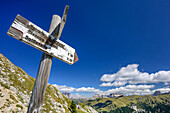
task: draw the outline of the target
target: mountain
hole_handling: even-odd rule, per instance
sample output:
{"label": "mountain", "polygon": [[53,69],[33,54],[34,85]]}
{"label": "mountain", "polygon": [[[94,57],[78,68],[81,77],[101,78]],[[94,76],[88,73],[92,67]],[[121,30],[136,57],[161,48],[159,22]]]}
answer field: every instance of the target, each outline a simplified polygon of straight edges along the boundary
{"label": "mountain", "polygon": [[155,91],[153,95],[154,96],[162,95],[161,94],[161,92],[159,91]]}
{"label": "mountain", "polygon": [[[145,96],[137,95],[127,96],[115,98],[98,98],[94,100],[89,100],[83,103],[84,104],[91,106],[99,112],[104,113],[127,113],[128,110],[130,112],[134,111],[143,112],[147,111],[153,113],[160,113],[161,110],[162,112],[163,113],[168,113],[170,112],[169,107],[170,109],[170,94],[163,94],[161,95],[156,96],[146,95]],[[126,112],[123,112],[124,111]]]}
{"label": "mountain", "polygon": [[[14,113],[18,112],[21,113],[25,113],[29,104],[29,101],[34,84],[35,80],[34,78],[30,76],[20,68],[16,66],[11,62],[4,56],[1,53],[0,55],[0,112],[9,113]],[[53,85],[49,84],[48,83],[46,90],[45,96],[42,109],[42,113],[71,113],[71,105],[72,101],[67,98],[57,89]],[[91,107],[83,104],[78,104],[76,109],[78,113],[96,113],[98,112]]]}

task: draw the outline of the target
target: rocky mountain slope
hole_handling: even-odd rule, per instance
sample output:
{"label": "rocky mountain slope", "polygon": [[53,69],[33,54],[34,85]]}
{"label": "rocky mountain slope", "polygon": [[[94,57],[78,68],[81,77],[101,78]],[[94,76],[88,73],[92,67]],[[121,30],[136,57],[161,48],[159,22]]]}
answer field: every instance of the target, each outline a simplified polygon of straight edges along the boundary
{"label": "rocky mountain slope", "polygon": [[[28,105],[31,94],[35,80],[35,79],[30,76],[26,73],[20,68],[16,66],[12,63],[4,56],[1,53],[0,56],[0,112],[5,113],[14,113],[18,112],[21,113],[25,113],[27,110]],[[48,84],[46,91],[42,112],[47,113],[71,113],[70,107],[71,103],[71,102],[72,101],[67,98],[58,90],[52,85]],[[80,104],[81,105],[77,105],[77,111],[80,113],[98,113],[91,107],[86,105]]]}
{"label": "rocky mountain slope", "polygon": [[166,111],[165,113],[167,113],[168,108],[170,113],[170,94],[161,94],[163,95],[155,96],[148,95],[142,96],[138,95],[128,96],[116,98],[100,98],[93,100],[89,100],[83,103],[90,106],[91,106],[99,112],[110,113],[116,113],[120,111],[122,111],[119,113],[124,113],[123,110],[124,109],[126,110],[124,111],[131,110],[130,108],[132,108],[137,111],[138,110],[151,112],[158,113],[156,112],[160,113],[160,109]]}

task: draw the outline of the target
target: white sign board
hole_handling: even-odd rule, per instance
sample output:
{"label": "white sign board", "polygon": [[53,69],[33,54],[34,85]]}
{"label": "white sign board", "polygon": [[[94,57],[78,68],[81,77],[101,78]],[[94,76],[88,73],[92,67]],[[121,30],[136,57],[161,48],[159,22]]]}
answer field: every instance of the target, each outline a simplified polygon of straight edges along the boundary
{"label": "white sign board", "polygon": [[49,37],[56,38],[50,35],[50,34],[34,24],[26,19],[19,15],[18,14],[11,26],[7,33],[9,35],[25,43],[42,51],[65,62],[69,64],[74,64],[77,60],[78,62],[78,58],[74,48],[71,47],[60,40],[58,39],[55,40],[54,44],[50,45],[49,43],[50,41],[48,40],[52,38]]}

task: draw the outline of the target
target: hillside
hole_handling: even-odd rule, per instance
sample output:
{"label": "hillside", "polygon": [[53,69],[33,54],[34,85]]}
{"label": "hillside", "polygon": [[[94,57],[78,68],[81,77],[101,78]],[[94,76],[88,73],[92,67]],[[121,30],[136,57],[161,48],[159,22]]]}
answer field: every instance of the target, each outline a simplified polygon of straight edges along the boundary
{"label": "hillside", "polygon": [[122,108],[127,110],[127,108],[129,109],[131,107],[135,107],[135,106],[139,109],[147,111],[148,110],[159,110],[162,105],[165,109],[166,110],[170,108],[170,94],[163,94],[165,95],[154,96],[148,95],[142,96],[138,95],[128,96],[117,98],[100,98],[93,100],[89,100],[83,103],[90,106],[91,106],[99,112],[103,112],[103,111],[112,113],[116,112],[115,113],[119,111],[120,108],[122,112]]}
{"label": "hillside", "polygon": [[[0,55],[0,112],[9,113],[13,113],[17,112],[24,113],[27,111],[27,106],[28,108],[29,101],[33,87],[35,80],[35,79],[30,76],[26,73],[20,68],[16,66],[11,62],[4,56],[1,53]],[[58,90],[52,85],[48,84],[47,87],[42,110],[43,113],[71,113],[70,108],[71,102],[72,101],[67,98]],[[77,105],[77,111],[80,113],[96,113],[96,112],[93,108],[82,104],[83,105]]]}

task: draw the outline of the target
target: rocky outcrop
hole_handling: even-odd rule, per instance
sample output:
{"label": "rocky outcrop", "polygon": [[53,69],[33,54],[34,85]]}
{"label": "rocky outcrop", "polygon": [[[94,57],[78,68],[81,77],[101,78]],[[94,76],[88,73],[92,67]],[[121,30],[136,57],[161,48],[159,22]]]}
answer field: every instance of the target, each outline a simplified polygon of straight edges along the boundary
{"label": "rocky outcrop", "polygon": [[161,94],[161,92],[159,91],[155,91],[153,95],[154,96],[162,95]]}
{"label": "rocky outcrop", "polygon": [[13,112],[20,112],[25,113],[27,111],[27,107],[25,107],[25,105],[21,102],[19,100],[14,92],[10,90],[5,88],[5,87],[0,86],[0,112],[8,113]]}

